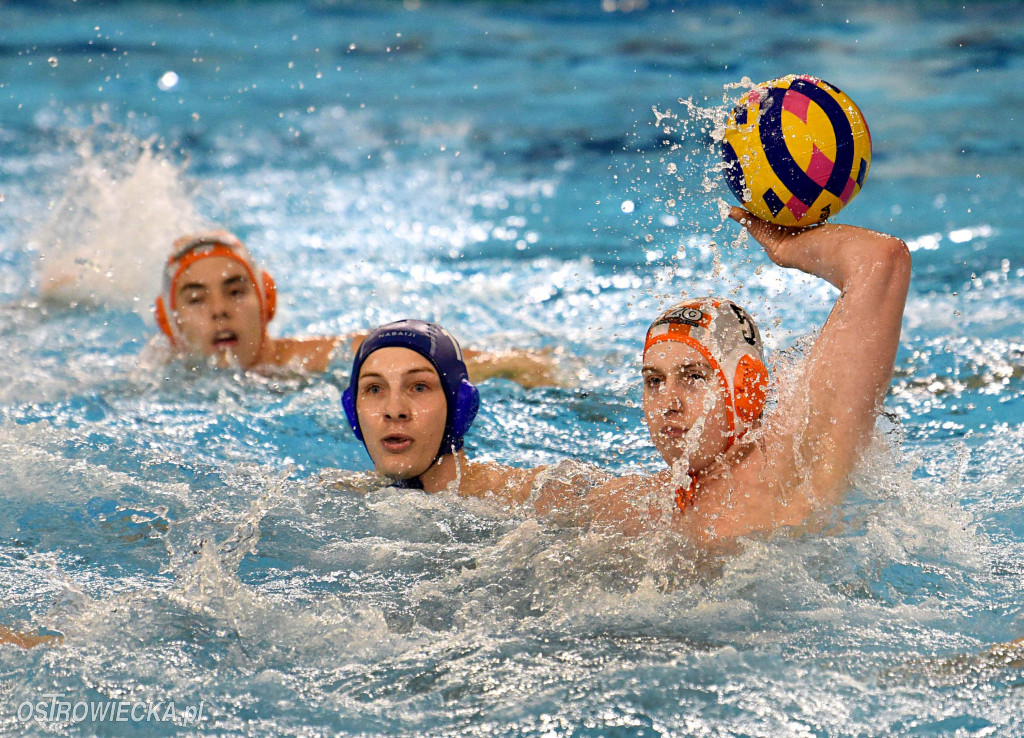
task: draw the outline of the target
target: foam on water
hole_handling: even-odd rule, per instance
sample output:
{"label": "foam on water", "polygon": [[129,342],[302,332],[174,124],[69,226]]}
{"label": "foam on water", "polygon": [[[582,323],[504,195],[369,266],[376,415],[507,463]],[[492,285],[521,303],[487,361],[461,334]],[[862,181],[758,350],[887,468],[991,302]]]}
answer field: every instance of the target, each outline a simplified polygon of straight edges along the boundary
{"label": "foam on water", "polygon": [[[6,594],[3,624],[63,632],[60,646],[26,651],[0,646],[0,731],[20,732],[17,705],[55,690],[83,699],[205,702],[204,733],[410,735],[923,735],[1023,733],[1019,670],[984,654],[990,644],[1020,636],[1024,546],[1019,313],[1024,302],[1018,227],[1006,203],[1023,196],[1006,119],[1018,54],[1005,10],[899,5],[901,38],[893,43],[891,22],[861,3],[819,8],[651,5],[626,16],[616,4],[394,6],[260,3],[270,22],[250,39],[252,5],[163,10],[143,3],[89,21],[68,9],[50,22],[28,4],[0,11],[15,39],[0,58],[0,208],[0,337],[7,360],[0,367],[0,588]],[[213,223],[240,233],[282,288],[276,334],[338,334],[409,315],[444,321],[467,346],[557,348],[574,386],[526,390],[502,380],[483,383],[484,405],[466,446],[474,457],[524,465],[552,464],[546,482],[580,492],[610,473],[660,469],[639,411],[639,345],[650,318],[685,294],[723,293],[746,304],[762,326],[776,376],[791,371],[836,298],[822,282],[775,268],[723,215],[731,199],[718,174],[715,133],[742,87],[780,72],[811,71],[852,90],[877,140],[871,182],[843,216],[907,239],[916,265],[895,381],[874,443],[845,502],[806,529],[705,550],[663,528],[632,539],[564,515],[367,484],[365,452],[347,430],[338,399],[348,371],[343,359],[324,377],[263,377],[141,362],[160,265],[174,236]],[[965,109],[993,140],[963,143]],[[28,732],[74,730],[67,722],[27,726]],[[122,725],[77,725],[85,733],[116,733]],[[85,102],[120,95],[95,114]],[[64,49],[55,36],[95,41]]]}

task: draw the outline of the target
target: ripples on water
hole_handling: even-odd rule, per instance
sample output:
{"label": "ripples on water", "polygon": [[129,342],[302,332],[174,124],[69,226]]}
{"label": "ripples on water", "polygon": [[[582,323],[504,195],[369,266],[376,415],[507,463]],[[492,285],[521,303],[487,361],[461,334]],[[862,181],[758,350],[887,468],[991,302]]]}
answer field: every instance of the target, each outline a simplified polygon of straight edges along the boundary
{"label": "ripples on water", "polygon": [[[771,16],[743,4],[655,3],[628,15],[622,2],[529,5],[270,4],[193,9],[156,5],[50,12],[27,3],[1,9],[0,80],[0,342],[9,360],[0,367],[0,579],[5,623],[64,632],[60,647],[0,651],[0,725],[16,733],[18,705],[56,691],[82,699],[204,704],[205,731],[244,734],[323,732],[393,735],[1020,735],[1019,667],[993,668],[983,649],[1021,635],[1022,462],[1021,226],[1011,217],[1023,181],[1012,117],[1022,45],[1010,4],[961,8],[902,2],[879,16],[874,8],[773,6]],[[721,551],[700,551],[664,532],[632,541],[476,501],[328,483],[342,470],[367,468],[365,453],[347,431],[339,403],[344,361],[324,378],[266,378],[141,365],[138,358],[153,329],[147,316],[165,246],[175,234],[214,221],[239,231],[275,275],[283,293],[278,333],[341,333],[410,314],[444,321],[468,346],[558,348],[571,386],[527,391],[505,381],[490,381],[468,446],[474,455],[531,466],[572,457],[585,466],[658,468],[638,410],[637,346],[650,317],[682,291],[739,293],[761,322],[780,370],[800,352],[792,348],[823,322],[834,294],[814,280],[776,270],[719,218],[727,194],[713,169],[712,132],[734,83],[808,70],[844,87],[867,113],[877,149],[868,185],[844,218],[902,236],[914,249],[915,273],[888,414],[853,490],[824,532],[743,542]],[[268,29],[240,33],[258,11]],[[121,725],[103,722],[83,732],[117,733]]]}

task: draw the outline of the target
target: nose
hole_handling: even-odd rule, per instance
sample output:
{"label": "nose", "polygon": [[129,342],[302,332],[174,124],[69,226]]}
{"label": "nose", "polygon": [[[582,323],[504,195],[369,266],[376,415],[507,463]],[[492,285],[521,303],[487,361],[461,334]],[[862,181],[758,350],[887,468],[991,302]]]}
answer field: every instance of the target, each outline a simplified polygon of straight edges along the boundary
{"label": "nose", "polygon": [[663,389],[663,404],[662,414],[666,416],[683,412],[686,406],[681,389],[676,383],[669,381]]}
{"label": "nose", "polygon": [[211,297],[209,305],[210,305],[211,315],[214,318],[225,318],[229,316],[229,306],[228,302],[224,297],[215,294]]}
{"label": "nose", "polygon": [[390,392],[384,406],[384,417],[390,420],[404,420],[410,418],[410,411],[409,406],[401,392]]}

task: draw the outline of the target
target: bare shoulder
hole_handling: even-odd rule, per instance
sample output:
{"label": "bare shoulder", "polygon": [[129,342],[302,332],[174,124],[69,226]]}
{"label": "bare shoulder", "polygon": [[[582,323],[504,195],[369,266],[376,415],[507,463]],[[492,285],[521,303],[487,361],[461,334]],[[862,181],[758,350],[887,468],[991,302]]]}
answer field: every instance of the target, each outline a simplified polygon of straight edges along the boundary
{"label": "bare shoulder", "polygon": [[814,478],[800,462],[792,447],[800,441],[781,432],[767,433],[745,449],[743,453],[708,476],[698,487],[693,504],[680,517],[682,527],[692,539],[708,543],[753,534],[772,533],[784,528],[801,528],[818,519],[818,513],[829,508],[818,496]]}
{"label": "bare shoulder", "polygon": [[327,370],[334,350],[340,345],[342,339],[332,336],[304,338],[285,338],[273,339],[273,352],[268,363],[274,366],[292,368],[304,371],[319,373]]}

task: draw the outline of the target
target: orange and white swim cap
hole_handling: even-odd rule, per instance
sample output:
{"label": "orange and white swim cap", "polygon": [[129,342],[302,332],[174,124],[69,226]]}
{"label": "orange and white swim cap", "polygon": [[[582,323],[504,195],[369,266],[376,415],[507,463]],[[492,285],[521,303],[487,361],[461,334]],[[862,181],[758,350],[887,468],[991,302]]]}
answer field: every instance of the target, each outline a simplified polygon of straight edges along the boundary
{"label": "orange and white swim cap", "polygon": [[684,343],[697,349],[713,368],[726,397],[730,432],[736,431],[737,419],[749,426],[762,415],[765,403],[768,374],[764,359],[763,344],[756,324],[745,310],[730,300],[702,297],[681,302],[662,313],[651,325],[647,332],[644,348],[644,355],[654,345],[663,341],[675,341]]}
{"label": "orange and white swim cap", "polygon": [[218,256],[235,260],[243,266],[255,287],[260,302],[263,332],[276,312],[276,286],[270,275],[257,267],[249,251],[237,237],[225,230],[218,229],[184,236],[175,240],[171,253],[164,267],[161,294],[156,298],[154,310],[156,323],[175,346],[178,339],[176,323],[171,318],[176,309],[176,288],[179,277],[191,265],[204,258]]}

